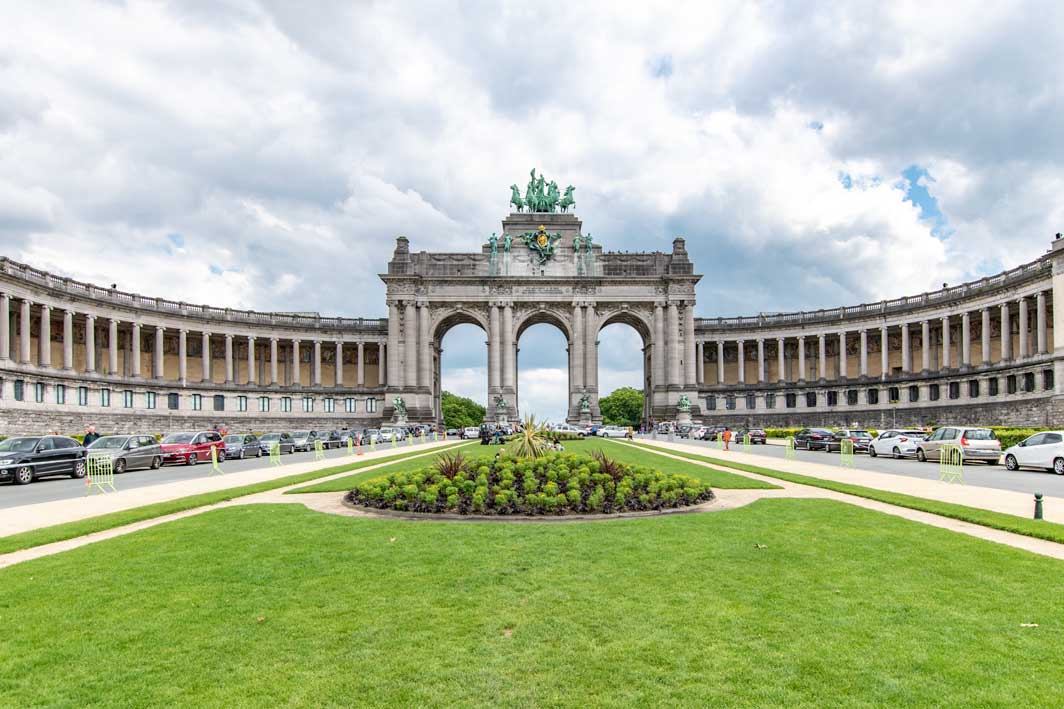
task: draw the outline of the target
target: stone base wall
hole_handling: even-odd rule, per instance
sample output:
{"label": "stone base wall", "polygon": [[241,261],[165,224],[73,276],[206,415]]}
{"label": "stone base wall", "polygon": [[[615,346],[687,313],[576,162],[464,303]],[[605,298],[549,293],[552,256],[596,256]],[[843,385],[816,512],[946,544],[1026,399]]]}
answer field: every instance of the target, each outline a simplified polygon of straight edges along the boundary
{"label": "stone base wall", "polygon": [[98,433],[140,433],[163,434],[176,431],[190,431],[209,430],[217,426],[225,426],[229,431],[262,433],[272,431],[353,429],[376,428],[384,424],[384,420],[378,415],[358,416],[337,414],[312,417],[300,416],[256,415],[252,413],[233,415],[222,412],[193,415],[186,412],[169,416],[164,413],[105,413],[61,411],[55,408],[37,410],[8,408],[0,410],[0,436],[43,434],[55,431],[61,434],[81,434],[88,425],[95,426]]}

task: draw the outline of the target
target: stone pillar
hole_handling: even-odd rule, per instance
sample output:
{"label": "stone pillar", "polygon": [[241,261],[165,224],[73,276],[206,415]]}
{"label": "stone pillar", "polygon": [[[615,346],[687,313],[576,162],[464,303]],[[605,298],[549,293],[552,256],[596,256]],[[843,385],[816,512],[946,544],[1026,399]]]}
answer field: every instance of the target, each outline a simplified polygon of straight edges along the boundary
{"label": "stone pillar", "polygon": [[229,333],[224,334],[225,377],[225,384],[232,384],[234,380],[233,336]]}
{"label": "stone pillar", "polygon": [[902,372],[907,374],[911,372],[911,341],[908,322],[901,325],[902,353]]}
{"label": "stone pillar", "polygon": [[[585,351],[585,387],[593,393],[597,393],[597,385],[598,381],[597,370],[598,358],[597,354],[598,340],[598,323],[594,304],[589,304],[585,309],[585,336],[586,340]],[[597,399],[593,398],[593,404],[597,405]]]}
{"label": "stone pillar", "polygon": [[270,385],[277,385],[278,381],[278,337],[270,337]]}
{"label": "stone pillar", "polygon": [[156,326],[155,330],[153,373],[154,378],[158,380],[165,380],[165,360],[164,343],[165,329],[161,326]]}
{"label": "stone pillar", "polygon": [[19,355],[19,360],[21,364],[31,364],[31,300],[23,299],[20,306],[19,345],[20,350]]}
{"label": "stone pillar", "polygon": [[93,374],[96,370],[95,335],[95,315],[86,315],[85,334],[86,373]]}
{"label": "stone pillar", "polygon": [[182,328],[179,332],[179,381],[184,386],[187,382],[187,335],[188,331]]}
{"label": "stone pillar", "polygon": [[342,387],[344,382],[343,375],[343,357],[344,349],[342,340],[338,340],[335,344],[335,377],[334,381],[336,387]]}
{"label": "stone pillar", "polygon": [[418,315],[419,369],[419,386],[423,388],[432,389],[433,382],[432,359],[432,352],[429,333],[430,326],[429,321],[429,309],[426,303],[420,303],[417,309]]}
{"label": "stone pillar", "polygon": [[700,386],[704,385],[705,381],[704,364],[704,341],[699,340],[696,344],[696,376],[697,384]]}
{"label": "stone pillar", "polygon": [[778,374],[777,379],[778,383],[783,383],[786,381],[785,364],[785,338],[779,337],[777,340],[777,364]]}
{"label": "stone pillar", "polygon": [[740,339],[737,342],[738,377],[738,385],[745,385],[745,363],[744,340]]}
{"label": "stone pillar", "polygon": [[141,351],[142,347],[141,334],[141,326],[137,321],[132,324],[132,363],[131,374],[133,378],[141,378]]}
{"label": "stone pillar", "polygon": [[667,307],[667,333],[668,351],[667,355],[668,361],[668,371],[667,382],[670,387],[679,386],[681,383],[678,308],[676,302],[670,302]]}
{"label": "stone pillar", "polygon": [[300,339],[293,339],[291,343],[292,361],[292,368],[291,381],[293,385],[301,385],[300,360]]}
{"label": "stone pillar", "polygon": [[1011,328],[1009,308],[1009,303],[1007,302],[1000,305],[1000,322],[1001,352],[1000,359],[1003,363],[1012,359],[1011,336]]}
{"label": "stone pillar", "polygon": [[947,370],[951,368],[951,345],[950,322],[950,315],[945,315],[942,319],[942,344],[941,342],[942,352],[940,366],[940,370]]}
{"label": "stone pillar", "polygon": [[256,359],[256,337],[248,335],[247,340],[247,385],[256,385],[258,380],[257,374]]}
{"label": "stone pillar", "polygon": [[758,338],[757,341],[758,375],[758,383],[761,384],[765,382],[765,368],[764,345],[764,338]]}
{"label": "stone pillar", "polygon": [[109,326],[109,374],[113,376],[118,375],[118,321],[115,319],[110,319]]}
{"label": "stone pillar", "polygon": [[839,334],[839,365],[836,378],[844,380],[848,378],[848,369],[846,345],[846,332],[842,330]]}
{"label": "stone pillar", "polygon": [[364,386],[364,343],[360,340],[357,344],[357,349],[356,386],[360,388]]}
{"label": "stone pillar", "polygon": [[724,384],[725,369],[724,364],[724,340],[717,340],[716,344],[717,348],[717,384]]}
{"label": "stone pillar", "polygon": [[991,364],[991,342],[990,335],[991,325],[990,312],[989,308],[984,307],[981,312],[981,353],[983,366],[987,366]]}
{"label": "stone pillar", "polygon": [[688,388],[694,388],[697,384],[697,378],[694,324],[694,307],[693,303],[689,302],[684,307],[685,314],[684,331],[684,359],[685,383]]}
{"label": "stone pillar", "polygon": [[0,293],[0,361],[7,361],[10,357],[10,296],[6,293]]}
{"label": "stone pillar", "polygon": [[489,313],[488,352],[488,382],[489,396],[487,408],[490,416],[493,404],[492,397],[498,391],[499,383],[499,340],[500,318],[498,305],[491,303]]}
{"label": "stone pillar", "polygon": [[[573,330],[569,353],[571,376],[571,388],[575,391],[581,391],[584,386],[584,307],[578,303],[573,310]],[[657,316],[661,311],[660,305],[656,310],[655,327],[661,324]],[[660,362],[654,361],[655,380],[660,367]],[[654,350],[655,356],[660,348],[659,343],[655,342]],[[656,383],[662,383],[659,378]]]}
{"label": "stone pillar", "polygon": [[408,300],[405,304],[403,327],[404,340],[403,345],[404,371],[404,387],[409,388],[417,387],[417,372],[418,345],[417,336],[416,305],[414,301]]}
{"label": "stone pillar", "polygon": [[866,329],[862,329],[860,332],[860,355],[859,359],[860,365],[859,377],[863,379],[868,377],[868,334]]}
{"label": "stone pillar", "polygon": [[50,326],[51,308],[47,305],[41,305],[40,318],[40,329],[38,341],[38,360],[41,367],[51,367]]}
{"label": "stone pillar", "polygon": [[391,361],[389,358],[391,350],[390,346],[384,342],[377,341],[378,351],[378,365],[379,369],[378,376],[378,381],[382,383],[388,381],[391,374]]}
{"label": "stone pillar", "polygon": [[1019,298],[1019,314],[1018,327],[1019,331],[1018,348],[1018,357],[1022,360],[1027,358],[1029,353],[1028,320],[1028,302],[1026,297]]}
{"label": "stone pillar", "polygon": [[73,323],[74,312],[67,309],[64,313],[63,348],[63,363],[62,367],[64,371],[73,371],[74,328]]}
{"label": "stone pillar", "polygon": [[202,373],[201,382],[211,382],[211,370],[212,360],[210,348],[211,340],[211,333],[204,331],[201,336],[201,355]]}
{"label": "stone pillar", "polygon": [[967,368],[971,366],[971,320],[969,311],[962,314],[961,331],[961,336],[962,340],[961,345],[961,366]]}
{"label": "stone pillar", "polygon": [[799,374],[797,380],[800,383],[804,383],[806,374],[806,349],[805,336],[800,334],[797,338],[798,352],[798,362]]}
{"label": "stone pillar", "polygon": [[881,379],[886,379],[889,375],[889,341],[888,326],[882,326],[880,331],[881,341]]}
{"label": "stone pillar", "polygon": [[818,379],[825,382],[827,373],[826,368],[826,342],[824,333],[823,334],[818,335]]}
{"label": "stone pillar", "polygon": [[921,356],[922,373],[928,373],[930,370],[930,324],[928,320],[921,321],[921,335],[922,339]]}
{"label": "stone pillar", "polygon": [[[664,304],[658,301],[655,305],[653,322],[654,326],[654,339],[652,351],[653,369],[653,386],[664,386],[666,382],[666,355],[664,315]],[[578,315],[574,315],[574,322],[579,321]]]}
{"label": "stone pillar", "polygon": [[1037,346],[1037,354],[1048,354],[1047,331],[1047,322],[1046,299],[1044,291],[1040,291],[1036,297],[1036,318],[1037,338],[1036,342]]}
{"label": "stone pillar", "polygon": [[321,387],[321,344],[320,340],[316,339],[313,342],[312,382],[313,386],[317,387]]}
{"label": "stone pillar", "polygon": [[501,328],[502,364],[502,386],[512,392],[515,386],[515,357],[513,335],[513,310],[512,303],[506,302],[503,307]]}
{"label": "stone pillar", "polygon": [[387,349],[386,353],[388,358],[386,369],[388,387],[401,387],[402,383],[398,363],[398,356],[400,329],[400,312],[397,302],[389,302]]}

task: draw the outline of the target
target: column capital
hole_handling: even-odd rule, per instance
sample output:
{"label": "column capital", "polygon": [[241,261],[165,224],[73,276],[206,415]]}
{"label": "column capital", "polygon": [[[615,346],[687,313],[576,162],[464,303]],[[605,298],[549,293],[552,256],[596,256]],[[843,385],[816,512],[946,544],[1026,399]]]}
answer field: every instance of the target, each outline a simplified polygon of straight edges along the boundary
{"label": "column capital", "polygon": [[110,325],[111,324],[117,326],[120,322],[118,319],[114,318],[109,318]]}
{"label": "column capital", "polygon": [[24,297],[20,299],[24,305],[32,306],[34,303],[31,299]]}
{"label": "column capital", "polygon": [[72,317],[76,315],[76,313],[73,309],[69,309],[69,308],[64,310],[65,315],[68,315]]}
{"label": "column capital", "polygon": [[158,332],[165,332],[166,328],[162,325],[156,325],[154,329]]}
{"label": "column capital", "polygon": [[98,317],[94,314],[90,313],[86,313],[85,316],[86,320],[94,320]]}
{"label": "column capital", "polygon": [[203,337],[211,337],[212,335],[212,333],[208,331],[202,331],[201,333]]}
{"label": "column capital", "polygon": [[234,335],[230,333],[226,333],[224,336],[227,341],[231,341],[234,337]]}

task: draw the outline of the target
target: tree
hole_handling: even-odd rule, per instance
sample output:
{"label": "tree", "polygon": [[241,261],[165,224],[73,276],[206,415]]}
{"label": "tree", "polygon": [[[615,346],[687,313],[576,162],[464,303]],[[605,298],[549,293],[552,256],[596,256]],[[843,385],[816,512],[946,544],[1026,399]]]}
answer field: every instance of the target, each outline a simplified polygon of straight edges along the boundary
{"label": "tree", "polygon": [[441,408],[445,427],[459,429],[471,426],[478,426],[483,422],[485,414],[485,407],[468,398],[458,396],[444,390],[441,395]]}
{"label": "tree", "polygon": [[644,395],[642,391],[629,387],[624,387],[614,391],[609,395],[599,400],[599,405],[604,424],[608,425],[629,426],[638,427],[642,419],[644,404]]}

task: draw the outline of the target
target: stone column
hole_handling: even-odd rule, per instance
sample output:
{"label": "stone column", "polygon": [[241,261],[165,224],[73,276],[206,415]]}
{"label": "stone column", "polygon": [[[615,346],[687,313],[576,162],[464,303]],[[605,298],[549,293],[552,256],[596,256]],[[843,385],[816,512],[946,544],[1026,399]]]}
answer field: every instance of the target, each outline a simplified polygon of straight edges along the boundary
{"label": "stone column", "polygon": [[432,352],[429,331],[430,327],[429,318],[429,309],[426,303],[420,303],[417,309],[418,314],[419,370],[419,386],[431,390],[433,385]]}
{"label": "stone column", "polygon": [[188,331],[182,328],[179,332],[179,381],[184,386],[187,382],[187,335]]}
{"label": "stone column", "polygon": [[7,361],[10,357],[10,296],[6,293],[0,293],[0,361]]}
{"label": "stone column", "polygon": [[696,380],[698,385],[700,386],[704,385],[705,380],[704,371],[704,342],[700,340],[696,342]]}
{"label": "stone column", "polygon": [[1037,354],[1048,354],[1047,343],[1047,322],[1046,299],[1044,291],[1040,291],[1036,297],[1036,317],[1037,339]]}
{"label": "stone column", "polygon": [[31,300],[23,299],[20,306],[19,346],[20,350],[19,355],[19,360],[21,364],[31,364]]}
{"label": "stone column", "polygon": [[225,376],[225,384],[232,384],[234,380],[233,336],[231,333],[226,333],[224,336]]}
{"label": "stone column", "polygon": [[868,377],[868,336],[866,328],[859,331],[859,345],[860,349],[859,358],[859,376],[862,380]]}
{"label": "stone column", "polygon": [[[654,339],[652,351],[653,369],[653,386],[664,386],[666,382],[666,355],[664,315],[664,304],[659,302],[655,304],[653,323],[654,327]],[[574,322],[578,321],[578,316],[574,314]]]}
{"label": "stone column", "polygon": [[321,344],[320,340],[316,339],[313,342],[312,385],[320,388],[321,384]]}
{"label": "stone column", "polygon": [[73,368],[74,327],[73,324],[74,311],[67,309],[64,313],[63,350],[63,370],[72,372]]}
{"label": "stone column", "polygon": [[165,329],[161,326],[156,326],[155,331],[153,374],[154,378],[158,380],[165,380],[165,362],[164,341]]}
{"label": "stone column", "polygon": [[785,364],[785,338],[779,337],[777,340],[777,364],[778,374],[777,379],[778,383],[783,383],[786,381]]}
{"label": "stone column", "polygon": [[95,334],[95,315],[86,315],[85,336],[86,373],[92,374],[96,372]]}
{"label": "stone column", "polygon": [[825,382],[827,373],[826,368],[826,341],[824,333],[823,334],[818,335],[818,379]]}
{"label": "stone column", "polygon": [[409,299],[405,304],[403,327],[404,340],[403,345],[404,371],[404,387],[409,388],[416,387],[418,383],[417,376],[418,343],[417,336],[416,303]]}
{"label": "stone column", "polygon": [[488,380],[489,398],[487,407],[489,414],[492,410],[493,403],[490,395],[494,395],[497,391],[499,386],[499,340],[500,318],[498,305],[491,303],[489,313],[488,352]]}
{"label": "stone column", "polygon": [[888,326],[882,326],[880,330],[881,344],[881,379],[886,379],[889,374],[889,343]]}
{"label": "stone column", "polygon": [[684,332],[684,359],[685,383],[688,388],[694,388],[697,384],[696,363],[695,358],[694,307],[693,303],[688,302],[684,308],[685,313]]}
{"label": "stone column", "polygon": [[681,385],[679,334],[679,325],[678,308],[676,302],[670,302],[667,307],[667,327],[668,354],[668,383],[670,387]]}
{"label": "stone column", "polygon": [[947,370],[951,368],[951,345],[950,322],[950,315],[945,315],[942,319],[942,353],[940,365],[940,370]]}
{"label": "stone column", "polygon": [[990,333],[991,325],[990,312],[989,308],[984,307],[981,312],[981,353],[983,366],[987,366],[991,364],[991,344]]}
{"label": "stone column", "polygon": [[277,385],[278,381],[278,337],[270,337],[270,385]]}
{"label": "stone column", "polygon": [[764,338],[757,338],[757,345],[758,371],[758,383],[761,384],[765,382],[765,368],[764,345]]}
{"label": "stone column", "polygon": [[247,338],[247,384],[252,385],[257,384],[258,378],[256,368],[256,337],[249,335]]}
{"label": "stone column", "polygon": [[1019,298],[1019,318],[1018,322],[1019,336],[1018,357],[1022,360],[1027,358],[1029,353],[1028,320],[1028,302],[1026,297]]}
{"label": "stone column", "polygon": [[911,341],[908,322],[901,325],[902,353],[902,373],[910,373],[912,368],[911,357]]}
{"label": "stone column", "polygon": [[589,304],[585,309],[585,333],[586,342],[585,349],[585,385],[591,392],[597,392],[597,370],[598,358],[597,354],[598,340],[598,323],[594,304]]}
{"label": "stone column", "polygon": [[386,353],[388,358],[386,365],[387,387],[402,387],[401,376],[398,364],[398,355],[400,331],[400,312],[397,302],[389,302],[387,349]]}
{"label": "stone column", "polygon": [[961,345],[961,366],[967,368],[971,366],[971,320],[969,311],[962,314],[961,329],[961,336],[962,340]]}
{"label": "stone column", "polygon": [[132,363],[131,374],[133,378],[141,378],[141,351],[142,347],[141,334],[141,326],[137,321],[132,324]]}
{"label": "stone column", "polygon": [[38,341],[38,360],[41,367],[51,367],[50,326],[51,308],[47,305],[41,305],[40,320],[40,329]]}
{"label": "stone column", "polygon": [[740,339],[737,342],[738,377],[738,385],[745,385],[745,363],[744,340]]}
{"label": "stone column", "polygon": [[291,343],[292,361],[292,368],[291,381],[293,385],[300,385],[301,381],[300,364],[300,339],[293,339]]}
{"label": "stone column", "polygon": [[921,321],[921,334],[922,338],[921,357],[922,373],[926,373],[930,371],[930,324],[928,320]]}
{"label": "stone column", "polygon": [[717,384],[724,384],[725,369],[724,364],[724,340],[717,340],[716,344],[717,348]]}
{"label": "stone column", "polygon": [[210,343],[211,333],[204,331],[201,335],[201,367],[202,371],[201,382],[210,382],[211,378],[211,360]]}
{"label": "stone column", "polygon": [[800,383],[804,383],[806,374],[806,349],[805,336],[800,334],[797,338],[798,352],[798,361],[799,375],[797,381]]}
{"label": "stone column", "polygon": [[844,380],[848,378],[847,347],[846,349],[846,332],[842,330],[839,334],[839,365],[836,379],[840,379]]}
{"label": "stone column", "polygon": [[115,377],[118,373],[118,320],[114,319],[110,319],[109,326],[109,374]]}
{"label": "stone column", "polygon": [[512,391],[515,386],[515,357],[513,337],[513,312],[512,303],[508,302],[503,305],[501,330],[502,342],[502,386]]}
{"label": "stone column", "polygon": [[364,342],[360,341],[357,344],[356,386],[360,388],[364,386]]}
{"label": "stone column", "polygon": [[378,351],[378,381],[382,383],[388,381],[391,374],[391,361],[389,358],[391,350],[390,346],[384,342],[377,341]]}
{"label": "stone column", "polygon": [[[584,386],[584,307],[578,303],[573,309],[573,330],[569,353],[571,376],[571,386],[574,391],[582,390]],[[660,362],[654,362],[655,379],[660,367]],[[661,324],[656,314],[655,319],[655,327]],[[655,343],[654,353],[658,351],[658,343]],[[660,306],[656,309],[656,313],[661,313]]]}
{"label": "stone column", "polygon": [[339,388],[343,386],[344,381],[343,376],[343,357],[344,349],[342,340],[338,340],[335,344],[335,386]]}
{"label": "stone column", "polygon": [[1000,359],[1003,363],[1012,359],[1011,334],[1011,328],[1009,308],[1007,301],[1000,306],[1000,320],[1001,352]]}

